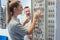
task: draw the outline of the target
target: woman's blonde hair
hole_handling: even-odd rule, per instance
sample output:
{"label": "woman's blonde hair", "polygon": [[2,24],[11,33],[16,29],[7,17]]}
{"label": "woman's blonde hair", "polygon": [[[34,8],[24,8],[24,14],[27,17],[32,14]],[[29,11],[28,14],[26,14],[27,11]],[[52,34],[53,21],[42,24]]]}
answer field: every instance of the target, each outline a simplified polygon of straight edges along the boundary
{"label": "woman's blonde hair", "polygon": [[14,1],[8,1],[7,6],[8,18],[8,24],[10,22],[11,18],[14,14],[13,15],[14,11],[14,7],[16,7],[16,9],[19,5],[20,1],[16,1],[18,0]]}

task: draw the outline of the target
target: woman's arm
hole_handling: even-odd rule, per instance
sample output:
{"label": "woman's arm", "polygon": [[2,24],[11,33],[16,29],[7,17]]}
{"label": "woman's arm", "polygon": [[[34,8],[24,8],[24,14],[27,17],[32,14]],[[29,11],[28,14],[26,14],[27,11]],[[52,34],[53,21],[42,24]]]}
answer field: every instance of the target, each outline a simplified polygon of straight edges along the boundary
{"label": "woman's arm", "polygon": [[28,28],[27,33],[30,34],[31,34],[33,30],[35,27],[36,22],[38,18],[42,16],[40,11],[36,11],[38,12],[34,13],[34,15],[32,23],[30,27]]}
{"label": "woman's arm", "polygon": [[37,19],[33,19],[33,21],[30,27],[28,28],[27,33],[30,34],[31,34],[34,28],[35,28],[36,20]]}

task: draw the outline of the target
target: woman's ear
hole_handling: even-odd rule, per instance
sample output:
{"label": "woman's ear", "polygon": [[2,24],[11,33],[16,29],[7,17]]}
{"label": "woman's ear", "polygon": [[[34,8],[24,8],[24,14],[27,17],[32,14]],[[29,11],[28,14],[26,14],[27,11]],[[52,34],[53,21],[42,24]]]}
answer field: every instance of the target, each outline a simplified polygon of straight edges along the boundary
{"label": "woman's ear", "polygon": [[13,10],[14,10],[15,13],[17,10],[17,8],[15,6]]}

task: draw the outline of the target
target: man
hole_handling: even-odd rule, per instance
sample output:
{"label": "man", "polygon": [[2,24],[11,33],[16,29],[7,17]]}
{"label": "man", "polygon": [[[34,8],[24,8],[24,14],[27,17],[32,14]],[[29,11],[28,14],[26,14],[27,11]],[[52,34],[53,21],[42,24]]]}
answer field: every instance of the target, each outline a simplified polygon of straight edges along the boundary
{"label": "man", "polygon": [[[24,9],[25,15],[26,13],[26,18],[23,24],[23,26],[27,27],[25,28],[28,29],[28,28],[31,24],[31,20],[30,9],[27,5]],[[24,38],[24,40],[31,40],[32,35],[25,35]]]}
{"label": "man", "polygon": [[[28,29],[31,24],[31,20],[30,9],[27,5],[24,9],[24,14],[26,15],[22,16],[24,15],[20,15],[20,22],[22,25],[23,27],[24,25],[25,29]],[[31,40],[31,35],[25,35],[24,38],[24,40]]]}

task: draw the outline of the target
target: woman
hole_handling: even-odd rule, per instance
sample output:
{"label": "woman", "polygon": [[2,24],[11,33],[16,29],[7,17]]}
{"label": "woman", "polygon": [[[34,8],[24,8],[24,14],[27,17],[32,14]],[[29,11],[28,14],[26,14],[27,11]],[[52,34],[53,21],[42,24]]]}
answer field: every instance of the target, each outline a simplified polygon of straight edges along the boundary
{"label": "woman", "polygon": [[[9,3],[9,10],[10,14],[8,14],[12,16],[9,16],[9,20],[8,29],[10,36],[12,40],[23,40],[25,35],[27,34],[31,34],[35,26],[37,19],[37,18],[41,16],[39,11],[37,11],[34,15],[32,23],[28,29],[26,31],[24,28],[19,22],[19,20],[17,18],[18,15],[22,13],[23,10],[22,5],[20,1],[13,1]],[[10,20],[10,18],[11,18],[11,19]]]}

